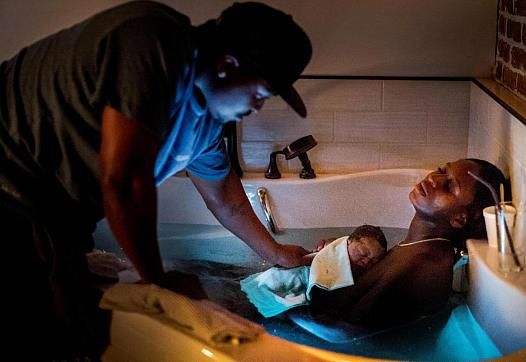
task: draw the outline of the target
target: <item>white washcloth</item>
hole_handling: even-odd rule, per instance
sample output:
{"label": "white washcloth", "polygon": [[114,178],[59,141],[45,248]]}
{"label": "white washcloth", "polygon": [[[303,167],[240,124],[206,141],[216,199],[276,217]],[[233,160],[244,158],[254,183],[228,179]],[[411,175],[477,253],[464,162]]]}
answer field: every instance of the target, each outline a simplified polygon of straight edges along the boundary
{"label": "white washcloth", "polygon": [[152,284],[126,284],[118,283],[107,290],[104,294],[100,303],[100,308],[107,309],[141,313],[156,316],[215,346],[222,346],[252,341],[265,331],[262,327],[239,316],[208,300],[194,300]]}
{"label": "white washcloth", "polygon": [[274,316],[297,306],[309,304],[311,290],[314,285],[327,290],[332,290],[352,285],[354,284],[347,248],[348,235],[334,241],[324,248],[314,257],[311,267],[301,267],[289,269],[274,267],[264,272],[251,275],[240,282],[241,288],[246,294],[251,303],[255,305],[260,313],[266,317]]}

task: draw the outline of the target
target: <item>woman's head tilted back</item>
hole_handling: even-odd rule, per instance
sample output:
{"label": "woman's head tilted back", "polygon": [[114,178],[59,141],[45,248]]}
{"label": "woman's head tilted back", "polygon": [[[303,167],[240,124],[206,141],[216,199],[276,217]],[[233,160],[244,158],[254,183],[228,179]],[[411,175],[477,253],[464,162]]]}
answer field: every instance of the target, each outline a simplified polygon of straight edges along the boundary
{"label": "woman's head tilted back", "polygon": [[[482,238],[486,237],[486,231],[483,218],[483,209],[488,206],[494,205],[494,199],[489,189],[478,181],[476,184],[476,191],[474,201],[471,207],[471,222],[462,233],[465,238]],[[479,167],[478,176],[489,183],[497,192],[500,188],[500,184],[506,185],[506,180],[501,170],[491,163],[485,160],[471,158],[466,160],[476,163]]]}
{"label": "woman's head tilted back", "polygon": [[486,161],[477,159],[463,159],[447,163],[425,177],[410,193],[409,197],[416,211],[416,217],[426,220],[434,224],[438,230],[452,234],[451,236],[459,239],[484,237],[485,230],[482,214],[483,208],[494,203],[491,193],[484,185],[468,174],[468,170],[489,182],[497,191],[505,179],[501,171],[492,164]]}

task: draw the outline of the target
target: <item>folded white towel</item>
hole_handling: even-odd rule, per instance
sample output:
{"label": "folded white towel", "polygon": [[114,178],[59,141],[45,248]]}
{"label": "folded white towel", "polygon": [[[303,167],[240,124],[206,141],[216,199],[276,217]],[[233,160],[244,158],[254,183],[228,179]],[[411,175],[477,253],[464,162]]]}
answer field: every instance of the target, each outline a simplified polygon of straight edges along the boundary
{"label": "folded white towel", "polygon": [[265,331],[262,327],[239,316],[208,300],[194,300],[152,284],[126,284],[118,283],[107,290],[104,294],[99,306],[104,309],[117,310],[154,315],[175,326],[215,346],[223,346],[252,341]]}
{"label": "folded white towel", "polygon": [[251,303],[255,305],[260,313],[266,317],[274,316],[295,307],[309,304],[311,290],[314,285],[327,290],[332,290],[352,285],[354,284],[347,248],[348,235],[334,241],[323,249],[314,257],[311,267],[301,267],[289,269],[274,267],[263,272],[252,275],[240,281],[241,288],[246,294]]}
{"label": "folded white towel", "polygon": [[322,249],[315,257],[310,268],[309,278],[307,290],[307,297],[310,301],[310,291],[314,285],[327,290],[333,290],[344,287],[349,286],[354,284],[348,252],[347,245],[349,236],[345,236],[337,239]]}

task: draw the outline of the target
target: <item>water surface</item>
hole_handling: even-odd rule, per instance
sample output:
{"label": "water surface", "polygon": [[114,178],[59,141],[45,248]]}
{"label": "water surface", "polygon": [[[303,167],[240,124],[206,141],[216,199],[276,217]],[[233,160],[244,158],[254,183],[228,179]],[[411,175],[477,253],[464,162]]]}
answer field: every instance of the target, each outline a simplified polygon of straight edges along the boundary
{"label": "water surface", "polygon": [[[177,224],[160,224],[158,230],[160,249],[167,270],[177,270],[197,275],[211,300],[236,313],[263,326],[269,333],[294,342],[341,353],[376,358],[421,361],[472,361],[499,357],[501,354],[470,313],[461,296],[457,296],[456,302],[436,315],[420,319],[395,328],[380,330],[364,330],[337,320],[340,327],[348,329],[353,337],[342,343],[333,343],[319,337],[296,323],[286,313],[269,319],[262,317],[240,289],[239,281],[251,274],[265,270],[273,266],[260,258],[244,243],[221,226]],[[351,226],[344,228],[287,229],[275,236],[279,242],[299,244],[308,249],[324,238],[335,238],[350,234],[356,227]],[[382,228],[385,234],[390,248],[405,236],[407,229],[393,228]],[[113,241],[99,239],[97,247],[113,252],[120,253]],[[308,307],[294,311],[294,315],[309,314]]]}

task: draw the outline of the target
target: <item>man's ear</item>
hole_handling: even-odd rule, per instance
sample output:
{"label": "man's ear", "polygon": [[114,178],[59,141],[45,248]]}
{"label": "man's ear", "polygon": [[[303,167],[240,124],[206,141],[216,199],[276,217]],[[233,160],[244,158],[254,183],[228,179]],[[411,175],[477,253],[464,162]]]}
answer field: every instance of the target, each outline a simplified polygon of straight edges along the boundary
{"label": "man's ear", "polygon": [[463,227],[467,222],[468,221],[467,216],[468,215],[464,212],[460,213],[457,213],[453,215],[450,219],[450,225],[454,228],[459,229]]}
{"label": "man's ear", "polygon": [[226,54],[225,55],[221,57],[217,65],[217,74],[218,78],[223,79],[232,74],[235,70],[239,68],[239,63],[236,57]]}

